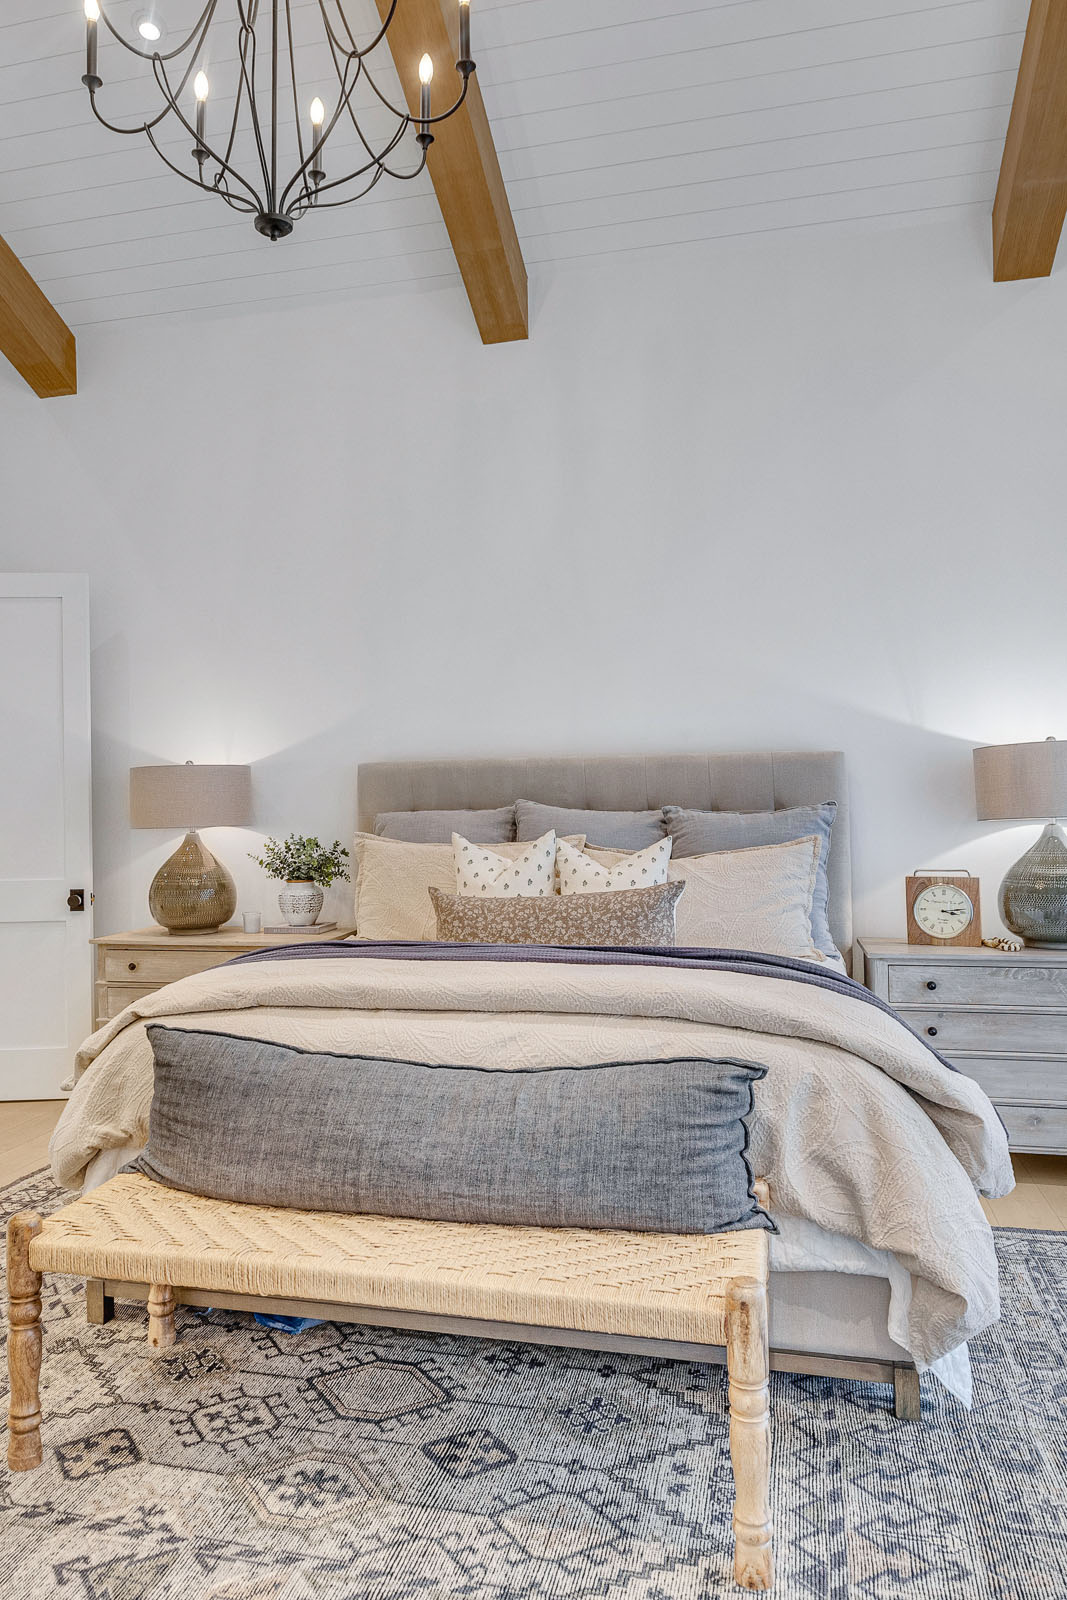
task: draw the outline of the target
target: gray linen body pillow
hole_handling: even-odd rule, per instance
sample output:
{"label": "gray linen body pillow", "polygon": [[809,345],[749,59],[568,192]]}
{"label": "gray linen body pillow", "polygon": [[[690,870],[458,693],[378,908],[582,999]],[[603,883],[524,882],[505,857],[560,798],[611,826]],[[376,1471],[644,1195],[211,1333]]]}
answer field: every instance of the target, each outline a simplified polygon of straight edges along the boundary
{"label": "gray linen body pillow", "polygon": [[224,1200],[350,1213],[492,1223],[694,1233],[774,1227],[753,1196],[746,1121],[764,1066],[740,1061],[686,1059],[559,1068],[484,1069],[308,1052],[262,1040],[154,1025],[147,1029],[156,1062],[148,1148],[130,1167],[167,1186]]}
{"label": "gray linen body pillow", "polygon": [[811,917],[813,943],[820,951],[833,958],[840,957],[829,926],[829,888],[827,871],[832,829],[837,810],[836,801],[807,806],[789,807],[767,812],[737,812],[685,809],[673,806],[663,806],[667,829],[672,839],[672,862],[697,855],[787,843],[814,836],[820,841]]}
{"label": "gray linen body pillow", "polygon": [[682,881],[640,889],[615,891],[608,893],[484,899],[471,895],[451,895],[432,887],[428,891],[436,914],[436,936],[439,941],[517,945],[671,947],[676,943],[676,905],[686,885]]}
{"label": "gray linen body pillow", "polygon": [[635,851],[661,840],[667,831],[662,810],[620,811],[560,807],[519,799],[516,803],[517,837],[536,839],[552,828],[560,836],[585,833],[588,845],[607,848],[623,848]]}
{"label": "gray linen body pillow", "polygon": [[480,844],[511,842],[516,839],[516,809],[514,804],[498,808],[478,810],[418,810],[378,813],[374,822],[374,833],[379,836],[399,841],[429,843],[450,843],[454,832]]}

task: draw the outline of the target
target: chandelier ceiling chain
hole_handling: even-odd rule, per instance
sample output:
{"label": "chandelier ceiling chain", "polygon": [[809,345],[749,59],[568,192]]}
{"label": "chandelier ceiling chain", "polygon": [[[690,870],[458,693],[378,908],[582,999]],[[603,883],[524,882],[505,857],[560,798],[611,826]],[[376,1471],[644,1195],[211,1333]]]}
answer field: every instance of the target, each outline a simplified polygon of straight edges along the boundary
{"label": "chandelier ceiling chain", "polygon": [[[232,209],[253,216],[256,229],[273,241],[286,237],[309,208],[334,208],[362,198],[385,176],[409,181],[423,172],[435,125],[454,115],[464,103],[475,64],[470,57],[470,0],[458,0],[460,93],[449,109],[432,115],[431,92],[434,64],[429,54],[419,61],[420,105],[418,118],[392,103],[376,82],[367,58],[384,42],[401,0],[393,0],[376,34],[361,50],[346,12],[351,0],[312,0],[337,80],[336,97],[329,111],[318,93],[302,112],[296,63],[291,0],[227,0],[237,16],[218,21],[219,0],[208,0],[186,37],[171,49],[158,48],[166,40],[156,15],[138,26],[141,38],[157,47],[143,48],[125,36],[108,15],[103,0],[84,0],[86,27],[86,69],[83,78],[95,117],[113,133],[145,136],[166,166],[186,181],[222,199]],[[126,51],[149,64],[163,103],[157,113],[127,128],[105,118],[96,99],[104,84],[99,68],[99,23]],[[231,110],[213,137],[207,132],[211,89],[206,65],[227,59],[218,44],[228,22],[236,41],[236,83]],[[338,124],[353,128],[359,147],[355,166],[341,176],[327,177],[326,145]],[[394,121],[385,138],[371,139],[365,132],[352,100],[358,86],[364,85]],[[193,141],[189,171],[166,155],[156,132],[172,117]],[[291,96],[295,121],[295,168],[282,175],[284,153],[279,120],[280,101]],[[408,171],[390,161],[411,127],[420,157]],[[237,148],[243,130],[251,136],[250,175],[239,169]],[[269,59],[269,78],[261,62]]]}

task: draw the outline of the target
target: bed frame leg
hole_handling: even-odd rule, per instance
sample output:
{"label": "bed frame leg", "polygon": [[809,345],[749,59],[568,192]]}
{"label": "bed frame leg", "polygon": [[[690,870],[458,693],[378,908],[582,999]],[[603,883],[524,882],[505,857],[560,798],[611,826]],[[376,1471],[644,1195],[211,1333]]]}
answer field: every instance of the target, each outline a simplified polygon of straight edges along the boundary
{"label": "bed frame leg", "polygon": [[10,1381],[8,1463],[12,1471],[24,1471],[38,1466],[42,1459],[39,1383],[42,1356],[41,1297],[42,1276],[30,1266],[29,1248],[42,1226],[40,1215],[29,1211],[16,1214],[9,1222],[7,1232],[7,1257],[9,1312],[8,1365]]}
{"label": "bed frame leg", "polygon": [[115,1299],[105,1293],[105,1279],[87,1279],[85,1284],[86,1304],[86,1321],[91,1324],[105,1324],[115,1317]]}
{"label": "bed frame leg", "polygon": [[770,1431],[768,1393],[769,1369],[766,1285],[751,1279],[737,1279],[728,1286],[726,1298],[726,1350],[729,1381],[730,1443],[735,1486],[734,1533],[734,1575],[737,1585],[748,1590],[769,1590],[773,1583],[772,1525],[769,1498],[770,1466]]}
{"label": "bed frame leg", "polygon": [[916,1421],[921,1419],[921,1402],[919,1374],[915,1367],[909,1364],[896,1364],[893,1371],[894,1411],[897,1418],[903,1420]]}
{"label": "bed frame leg", "polygon": [[173,1286],[153,1283],[149,1286],[148,1303],[149,1322],[148,1327],[148,1342],[153,1351],[161,1351],[174,1345],[176,1337],[174,1321],[176,1302]]}

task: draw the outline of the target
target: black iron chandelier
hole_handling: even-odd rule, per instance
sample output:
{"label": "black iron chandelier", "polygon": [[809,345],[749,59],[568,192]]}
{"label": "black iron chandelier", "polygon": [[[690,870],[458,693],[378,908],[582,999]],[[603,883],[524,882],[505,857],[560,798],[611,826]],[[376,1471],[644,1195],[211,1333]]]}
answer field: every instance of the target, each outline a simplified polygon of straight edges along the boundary
{"label": "black iron chandelier", "polygon": [[[360,48],[350,17],[351,0],[311,0],[311,5],[275,0],[208,0],[192,25],[175,44],[166,37],[161,11],[148,11],[133,19],[137,39],[129,37],[109,18],[104,0],[84,0],[86,27],[86,70],[83,78],[96,119],[113,133],[145,135],[166,166],[189,182],[253,217],[256,229],[274,242],[291,234],[294,222],[311,209],[346,205],[368,193],[385,176],[409,181],[423,172],[435,125],[452,116],[463,105],[475,64],[470,58],[470,0],[458,0],[460,93],[448,110],[431,114],[432,58],[424,54],[418,66],[421,92],[418,118],[392,103],[376,82],[367,59],[383,44],[401,0],[393,0],[376,33]],[[104,82],[100,72],[99,23],[130,53],[149,64],[163,104],[157,112],[126,128],[106,119],[96,100]],[[337,82],[328,92],[330,109],[318,93],[302,108],[298,57],[310,54]],[[194,140],[186,169],[162,149],[162,131],[171,118]],[[372,138],[356,110],[353,97],[360,86],[369,90],[372,109],[383,108],[390,126]],[[216,113],[207,66],[230,78],[225,116]],[[409,170],[391,163],[411,128],[419,149]],[[335,148],[343,157],[344,176],[329,175],[325,147],[336,129]],[[306,38],[308,20],[316,27],[316,39]],[[290,104],[295,122],[287,126]]]}

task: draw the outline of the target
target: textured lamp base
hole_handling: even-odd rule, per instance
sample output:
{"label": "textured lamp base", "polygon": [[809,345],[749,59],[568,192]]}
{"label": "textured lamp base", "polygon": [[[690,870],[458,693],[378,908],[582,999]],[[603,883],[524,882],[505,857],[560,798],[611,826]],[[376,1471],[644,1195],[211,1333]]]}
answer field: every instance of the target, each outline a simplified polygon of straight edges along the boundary
{"label": "textured lamp base", "polygon": [[234,915],[237,902],[236,888],[232,876],[204,845],[196,830],[191,830],[173,855],[157,872],[149,890],[149,908],[154,919],[171,933],[215,932]]}
{"label": "textured lamp base", "polygon": [[1057,823],[1048,822],[1036,844],[1009,869],[1000,888],[1000,912],[1005,925],[1032,946],[1058,948],[1067,946],[1067,838]]}

